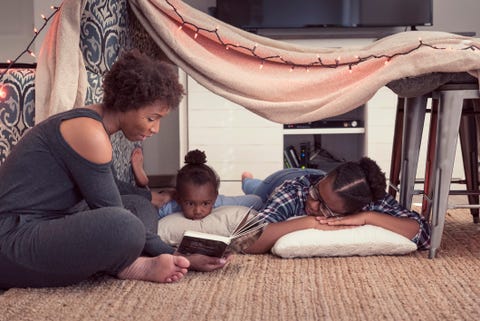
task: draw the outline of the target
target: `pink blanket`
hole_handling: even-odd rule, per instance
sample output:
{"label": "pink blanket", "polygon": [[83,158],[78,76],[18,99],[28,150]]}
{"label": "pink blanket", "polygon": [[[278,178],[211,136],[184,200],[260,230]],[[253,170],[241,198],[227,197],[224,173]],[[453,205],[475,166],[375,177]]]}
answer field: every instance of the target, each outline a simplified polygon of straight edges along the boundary
{"label": "pink blanket", "polygon": [[343,48],[339,49],[327,49],[296,46],[249,33],[226,24],[177,0],[130,0],[133,10],[145,28],[169,58],[200,83],[212,91],[231,100],[268,119],[282,123],[304,122],[317,120],[349,111],[365,103],[383,86],[393,80],[433,72],[451,72],[468,71],[475,72],[480,69],[480,39],[470,38],[439,32],[403,32],[382,39],[360,49]]}
{"label": "pink blanket", "polygon": [[[393,80],[435,72],[469,72],[477,77],[480,69],[480,39],[439,32],[415,31],[399,33],[379,40],[362,48],[351,48],[329,49],[298,46],[249,33],[224,23],[177,0],[129,0],[135,14],[149,34],[170,59],[201,84],[213,92],[241,105],[258,115],[279,123],[293,123],[313,121],[347,112],[367,102],[380,88]],[[72,78],[69,73],[55,74],[56,78],[43,87],[41,97],[47,97],[51,90],[57,91],[56,83],[80,82],[84,79],[75,71]],[[48,49],[57,53],[56,59],[44,59],[45,64],[39,64],[39,68],[46,68],[46,64],[58,64],[61,53],[75,50],[56,47]],[[70,92],[64,89],[61,94],[76,98],[86,84],[71,87]],[[62,39],[69,39],[67,32],[75,32],[69,23],[63,23],[70,28],[61,30],[62,24],[56,24],[58,29],[50,32],[62,33]],[[58,106],[56,101],[49,101],[40,108],[56,111],[62,108],[67,109],[74,106]],[[63,13],[62,19],[77,22],[79,12]],[[72,7],[73,0],[66,0],[63,6]],[[70,77],[66,82],[62,77]],[[78,67],[74,63],[71,68]]]}

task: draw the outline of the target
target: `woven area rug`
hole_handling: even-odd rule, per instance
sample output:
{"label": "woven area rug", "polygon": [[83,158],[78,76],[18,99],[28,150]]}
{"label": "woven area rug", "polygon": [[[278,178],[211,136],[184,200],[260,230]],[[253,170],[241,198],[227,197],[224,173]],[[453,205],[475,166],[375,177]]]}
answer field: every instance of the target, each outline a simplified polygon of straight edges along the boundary
{"label": "woven area rug", "polygon": [[11,289],[0,295],[0,321],[31,320],[240,320],[403,320],[480,320],[480,226],[472,223],[472,218],[467,210],[452,210],[448,213],[441,248],[435,260],[427,259],[427,252],[418,252],[404,256],[383,256],[297,259],[283,259],[268,255],[237,255],[232,263],[223,270],[210,273],[190,272],[180,283],[166,285],[135,281],[127,281],[104,277],[87,281],[71,287],[39,289]]}

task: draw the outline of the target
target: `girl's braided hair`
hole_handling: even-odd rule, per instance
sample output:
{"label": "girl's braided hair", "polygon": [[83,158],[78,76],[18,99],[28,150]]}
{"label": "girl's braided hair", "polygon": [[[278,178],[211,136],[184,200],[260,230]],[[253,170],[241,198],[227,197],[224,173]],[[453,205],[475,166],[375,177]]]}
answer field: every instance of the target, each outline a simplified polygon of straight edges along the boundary
{"label": "girl's braided hair", "polygon": [[375,161],[367,157],[363,157],[359,161],[355,162],[350,161],[340,165],[328,174],[334,176],[333,190],[345,200],[345,207],[346,213],[354,213],[359,211],[366,205],[371,202],[384,198],[386,193],[386,179],[385,175]]}

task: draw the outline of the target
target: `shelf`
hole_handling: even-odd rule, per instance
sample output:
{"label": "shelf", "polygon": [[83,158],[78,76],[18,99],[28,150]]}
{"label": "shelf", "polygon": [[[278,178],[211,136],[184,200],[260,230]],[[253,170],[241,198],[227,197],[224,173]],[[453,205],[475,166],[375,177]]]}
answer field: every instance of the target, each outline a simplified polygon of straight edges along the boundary
{"label": "shelf", "polygon": [[286,135],[309,135],[314,134],[312,135],[319,134],[364,134],[365,132],[365,128],[363,127],[357,127],[353,128],[316,128],[294,129],[283,129],[283,134]]}

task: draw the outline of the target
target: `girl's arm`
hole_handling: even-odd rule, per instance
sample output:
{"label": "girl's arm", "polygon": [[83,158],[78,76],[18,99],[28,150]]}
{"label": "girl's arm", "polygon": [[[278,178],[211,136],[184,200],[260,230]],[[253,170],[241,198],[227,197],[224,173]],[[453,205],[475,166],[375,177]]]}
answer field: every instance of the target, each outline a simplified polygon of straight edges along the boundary
{"label": "girl's arm", "polygon": [[372,211],[368,211],[341,217],[332,217],[328,218],[317,216],[316,219],[322,224],[330,226],[343,226],[347,225],[349,226],[372,225],[381,227],[406,237],[411,240],[419,233],[420,225],[416,220],[406,217],[398,217],[383,213]]}
{"label": "girl's arm", "polygon": [[246,249],[244,252],[248,254],[260,254],[269,252],[279,238],[289,233],[300,230],[314,228],[324,230],[334,230],[347,228],[347,226],[333,226],[319,223],[314,216],[305,216],[303,217],[281,222],[268,224],[256,242]]}
{"label": "girl's arm", "polygon": [[327,219],[320,217],[318,218],[322,224],[327,224],[332,226],[351,225],[361,225],[368,224],[381,227],[404,236],[416,243],[419,249],[423,250],[429,248],[431,233],[431,228],[428,222],[418,213],[412,210],[407,209],[404,207],[390,195],[386,194],[384,198],[366,206],[363,212],[338,219],[334,218]]}

